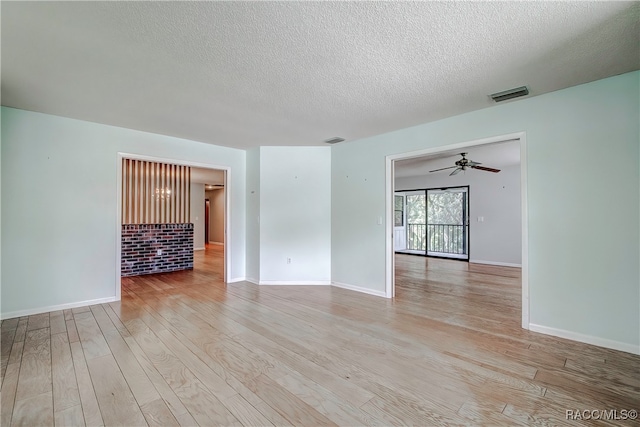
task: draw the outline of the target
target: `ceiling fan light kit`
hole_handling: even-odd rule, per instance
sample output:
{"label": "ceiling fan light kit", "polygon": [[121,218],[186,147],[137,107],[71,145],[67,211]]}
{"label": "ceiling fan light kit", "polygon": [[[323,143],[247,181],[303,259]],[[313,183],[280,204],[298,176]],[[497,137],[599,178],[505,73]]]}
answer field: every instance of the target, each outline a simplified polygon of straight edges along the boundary
{"label": "ceiling fan light kit", "polygon": [[449,176],[457,175],[461,171],[466,171],[467,168],[470,168],[489,172],[496,173],[501,171],[498,169],[482,166],[480,167],[481,163],[470,160],[466,158],[467,153],[459,153],[463,158],[455,162],[455,166],[447,167],[429,171],[430,173],[450,169],[454,169]]}

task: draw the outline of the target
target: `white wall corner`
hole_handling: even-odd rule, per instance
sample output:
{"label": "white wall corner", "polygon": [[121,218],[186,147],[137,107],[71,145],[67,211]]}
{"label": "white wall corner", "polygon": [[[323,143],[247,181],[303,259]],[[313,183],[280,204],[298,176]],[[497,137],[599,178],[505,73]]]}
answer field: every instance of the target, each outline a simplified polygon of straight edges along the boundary
{"label": "white wall corner", "polygon": [[637,355],[640,355],[640,345],[633,344],[611,340],[604,338],[582,334],[576,332],[529,323],[529,330],[540,333],[593,345],[626,352]]}

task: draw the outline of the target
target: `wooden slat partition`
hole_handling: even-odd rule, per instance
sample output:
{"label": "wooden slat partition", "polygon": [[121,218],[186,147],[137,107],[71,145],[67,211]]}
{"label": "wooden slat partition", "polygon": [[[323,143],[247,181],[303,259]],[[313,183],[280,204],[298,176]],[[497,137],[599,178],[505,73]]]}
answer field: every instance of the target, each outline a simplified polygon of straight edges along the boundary
{"label": "wooden slat partition", "polygon": [[191,168],[187,166],[175,165],[123,158],[122,163],[122,224],[155,224],[188,223],[190,218],[190,176]]}

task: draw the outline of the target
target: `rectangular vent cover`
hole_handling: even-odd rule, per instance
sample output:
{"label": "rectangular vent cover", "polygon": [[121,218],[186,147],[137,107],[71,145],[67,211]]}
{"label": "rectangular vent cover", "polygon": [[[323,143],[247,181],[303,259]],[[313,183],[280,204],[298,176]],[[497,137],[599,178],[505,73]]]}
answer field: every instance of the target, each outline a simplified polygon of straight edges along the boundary
{"label": "rectangular vent cover", "polygon": [[345,139],[343,138],[338,137],[335,137],[328,139],[324,141],[325,143],[330,144],[334,144],[345,141]]}
{"label": "rectangular vent cover", "polygon": [[528,95],[530,90],[525,86],[520,87],[504,91],[492,94],[491,97],[495,102],[499,102],[519,97]]}

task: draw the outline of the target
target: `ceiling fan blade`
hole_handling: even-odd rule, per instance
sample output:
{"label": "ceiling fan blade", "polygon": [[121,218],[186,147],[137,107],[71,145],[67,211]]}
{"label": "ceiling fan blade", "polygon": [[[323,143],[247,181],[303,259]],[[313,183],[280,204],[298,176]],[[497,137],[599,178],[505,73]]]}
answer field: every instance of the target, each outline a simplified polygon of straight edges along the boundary
{"label": "ceiling fan blade", "polygon": [[499,171],[501,170],[492,168],[481,166],[470,166],[475,169],[482,170],[495,173],[501,172]]}
{"label": "ceiling fan blade", "polygon": [[457,174],[464,169],[460,168],[462,167],[458,167],[457,169],[452,172],[449,176],[452,176]]}
{"label": "ceiling fan blade", "polygon": [[429,171],[429,172],[433,172],[449,169],[458,167],[456,166],[451,166],[453,167],[449,167],[433,170]]}
{"label": "ceiling fan blade", "polygon": [[482,164],[483,163],[472,161],[468,161],[467,166],[471,166],[471,167]]}

